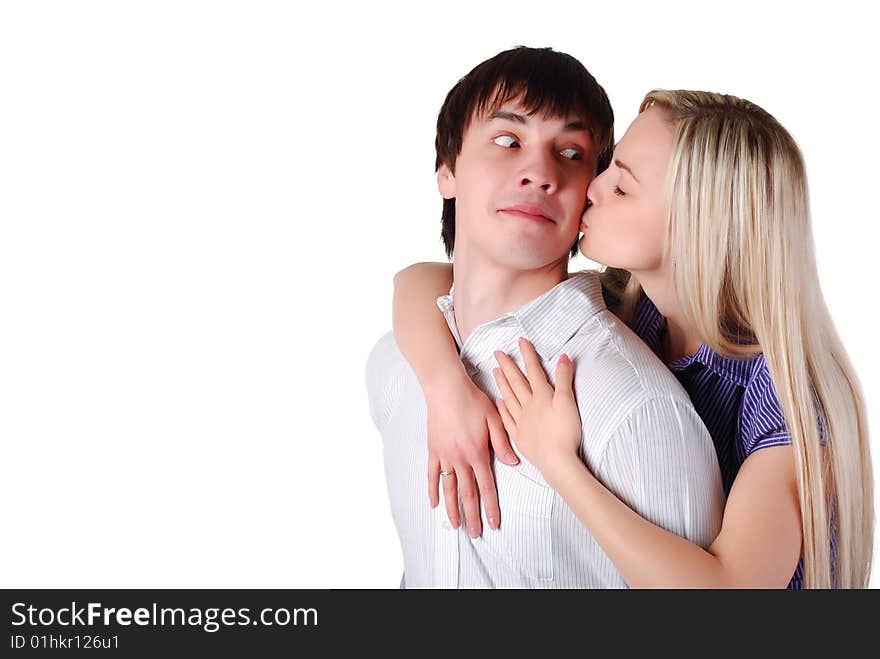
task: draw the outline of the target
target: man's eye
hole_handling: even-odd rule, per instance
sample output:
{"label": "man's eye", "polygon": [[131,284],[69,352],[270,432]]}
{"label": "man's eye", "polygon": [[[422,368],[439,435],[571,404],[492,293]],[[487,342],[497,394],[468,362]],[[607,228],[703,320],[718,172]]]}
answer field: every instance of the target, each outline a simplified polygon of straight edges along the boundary
{"label": "man's eye", "polygon": [[571,160],[583,160],[583,155],[578,149],[572,148],[568,148],[561,151],[562,156]]}
{"label": "man's eye", "polygon": [[502,135],[494,139],[494,143],[500,146],[507,148],[513,148],[514,146],[519,144],[517,140],[511,136],[507,135]]}

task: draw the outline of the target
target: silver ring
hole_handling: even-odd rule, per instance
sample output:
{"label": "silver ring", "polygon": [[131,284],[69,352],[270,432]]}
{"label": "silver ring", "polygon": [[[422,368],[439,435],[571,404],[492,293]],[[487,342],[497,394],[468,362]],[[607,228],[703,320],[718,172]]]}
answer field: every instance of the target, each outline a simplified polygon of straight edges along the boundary
{"label": "silver ring", "polygon": [[447,470],[441,470],[439,475],[444,477],[454,475],[454,470],[450,470],[446,471]]}

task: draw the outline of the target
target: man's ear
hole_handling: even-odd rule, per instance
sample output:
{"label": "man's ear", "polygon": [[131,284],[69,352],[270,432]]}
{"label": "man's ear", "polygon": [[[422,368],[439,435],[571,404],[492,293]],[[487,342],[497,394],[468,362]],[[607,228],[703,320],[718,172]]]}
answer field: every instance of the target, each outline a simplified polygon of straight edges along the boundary
{"label": "man's ear", "polygon": [[444,199],[452,199],[456,197],[455,186],[455,178],[450,168],[445,164],[441,164],[438,170],[437,175],[438,188],[441,195]]}

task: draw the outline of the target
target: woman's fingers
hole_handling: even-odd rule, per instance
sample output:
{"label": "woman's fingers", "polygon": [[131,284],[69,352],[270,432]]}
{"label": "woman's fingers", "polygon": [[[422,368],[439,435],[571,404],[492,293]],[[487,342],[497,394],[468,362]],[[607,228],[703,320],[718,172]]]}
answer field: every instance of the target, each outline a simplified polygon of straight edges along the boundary
{"label": "woman's fingers", "polygon": [[569,358],[566,354],[562,354],[559,359],[556,370],[556,383],[554,397],[567,397],[574,398],[573,379],[573,365]]}
{"label": "woman's fingers", "polygon": [[[488,406],[483,408],[485,423],[480,433],[476,433],[454,434],[459,439],[453,441],[429,443],[428,477],[429,497],[432,507],[439,505],[439,490],[441,486],[448,518],[453,528],[458,529],[463,523],[472,539],[479,537],[483,530],[481,506],[490,529],[499,528],[501,517],[497,491],[485,434],[488,429],[488,438],[496,457],[505,464],[516,465],[520,461],[510,443],[517,438],[518,423],[528,421],[532,425],[536,415],[546,411],[550,395],[554,395],[554,388],[548,380],[539,355],[528,341],[522,338],[520,345],[526,377],[509,356],[501,352],[494,353],[500,367],[492,370],[502,397],[496,401],[497,414]],[[555,394],[572,396],[573,366],[564,354],[557,365]],[[477,442],[478,434],[483,438]]]}
{"label": "woman's fingers", "polygon": [[504,373],[501,369],[493,369],[493,374],[505,403],[508,412],[514,421],[519,418],[521,407],[519,400],[517,396],[511,387]]}
{"label": "woman's fingers", "polygon": [[502,420],[500,416],[497,414],[486,417],[490,436],[490,441],[496,456],[500,461],[510,466],[513,466],[519,463],[519,459],[513,450]]}
{"label": "woman's fingers", "polygon": [[[485,456],[485,461],[481,461],[474,465],[474,474],[479,490],[479,495],[483,505],[488,523],[491,529],[497,529],[500,521],[500,511],[494,477],[490,466],[488,452]],[[479,503],[477,509],[476,522],[480,524],[479,509]],[[466,518],[468,521],[468,528],[471,529],[470,518],[466,513]]]}
{"label": "woman's fingers", "polygon": [[458,489],[457,478],[455,470],[451,467],[441,468],[440,477],[442,484],[446,508],[447,512],[447,516],[453,528],[457,529],[460,525],[460,521],[458,501]]}
{"label": "woman's fingers", "polygon": [[480,514],[480,501],[474,477],[474,474],[470,466],[466,464],[459,464],[456,468],[456,475],[458,482],[462,505],[464,512],[464,520],[470,537],[475,538],[480,536],[482,531],[482,524]]}
{"label": "woman's fingers", "polygon": [[432,508],[436,508],[439,502],[440,461],[432,452],[428,460],[428,492],[430,504]]}
{"label": "woman's fingers", "polygon": [[497,350],[494,354],[499,365],[513,392],[516,396],[518,404],[523,405],[528,402],[532,395],[532,391],[528,382],[514,361],[506,354]]}
{"label": "woman's fingers", "polygon": [[539,356],[530,342],[526,339],[521,337],[519,340],[519,345],[525,368],[529,386],[534,393],[539,394],[550,394],[552,390],[551,386],[543,369]]}
{"label": "woman's fingers", "polygon": [[513,419],[505,402],[503,399],[497,399],[496,404],[504,426],[509,436],[514,436],[516,429],[516,423]]}

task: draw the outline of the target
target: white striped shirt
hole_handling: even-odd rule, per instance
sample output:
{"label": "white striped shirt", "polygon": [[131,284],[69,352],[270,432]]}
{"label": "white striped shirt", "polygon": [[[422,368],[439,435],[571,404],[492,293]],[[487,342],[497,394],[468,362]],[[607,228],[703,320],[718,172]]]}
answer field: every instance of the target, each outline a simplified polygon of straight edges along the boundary
{"label": "white striped shirt", "polygon": [[[679,382],[640,339],[605,307],[598,278],[592,274],[572,276],[523,307],[475,329],[462,346],[453,317],[453,291],[437,301],[460,348],[464,366],[479,388],[493,400],[500,395],[492,373],[495,350],[505,351],[524,369],[517,342],[520,335],[532,341],[552,382],[558,358],[564,351],[575,364],[575,390],[583,426],[581,455],[591,472],[630,507],[650,521],[706,548],[720,531],[724,497],[717,459],[711,438]],[[619,572],[557,492],[549,487],[538,470],[517,451],[522,463],[511,468],[492,457],[502,518],[499,530],[490,529],[484,517],[482,537],[471,539],[464,525],[452,530],[442,504],[431,510],[426,492],[427,472],[426,403],[418,381],[390,333],[380,338],[367,360],[367,385],[372,417],[383,438],[385,471],[392,513],[402,546],[407,587],[605,588],[626,586]]]}

